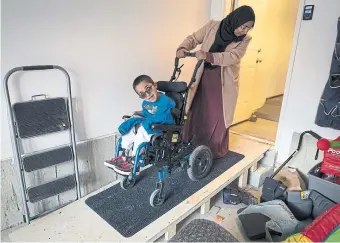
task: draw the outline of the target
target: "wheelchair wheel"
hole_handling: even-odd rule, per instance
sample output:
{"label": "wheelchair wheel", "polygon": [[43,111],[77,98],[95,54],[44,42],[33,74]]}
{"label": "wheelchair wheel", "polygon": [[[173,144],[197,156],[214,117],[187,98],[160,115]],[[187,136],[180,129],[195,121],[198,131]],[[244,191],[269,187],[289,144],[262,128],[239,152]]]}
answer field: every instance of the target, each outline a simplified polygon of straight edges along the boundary
{"label": "wheelchair wheel", "polygon": [[165,199],[165,196],[161,189],[157,189],[151,194],[150,199],[150,205],[155,208],[160,206],[164,203]]}
{"label": "wheelchair wheel", "polygon": [[131,175],[127,176],[123,176],[125,177],[121,178],[120,183],[121,188],[125,190],[126,190],[133,187],[136,181],[136,179],[132,179]]}
{"label": "wheelchair wheel", "polygon": [[201,145],[196,148],[190,156],[189,161],[189,167],[187,171],[188,175],[191,180],[196,181],[201,179],[208,175],[211,169],[213,158],[213,156],[211,150],[207,146]]}

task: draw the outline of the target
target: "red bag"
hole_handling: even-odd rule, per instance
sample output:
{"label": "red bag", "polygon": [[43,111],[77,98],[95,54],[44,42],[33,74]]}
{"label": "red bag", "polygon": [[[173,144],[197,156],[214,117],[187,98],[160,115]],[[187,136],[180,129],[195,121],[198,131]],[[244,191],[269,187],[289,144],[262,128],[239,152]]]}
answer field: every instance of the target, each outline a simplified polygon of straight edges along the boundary
{"label": "red bag", "polygon": [[[321,165],[321,172],[327,174],[334,175],[340,177],[340,147],[333,147],[333,149],[332,146],[326,151],[324,151],[324,157],[323,161]],[[340,137],[339,137],[330,143],[335,142],[335,143],[340,142]]]}

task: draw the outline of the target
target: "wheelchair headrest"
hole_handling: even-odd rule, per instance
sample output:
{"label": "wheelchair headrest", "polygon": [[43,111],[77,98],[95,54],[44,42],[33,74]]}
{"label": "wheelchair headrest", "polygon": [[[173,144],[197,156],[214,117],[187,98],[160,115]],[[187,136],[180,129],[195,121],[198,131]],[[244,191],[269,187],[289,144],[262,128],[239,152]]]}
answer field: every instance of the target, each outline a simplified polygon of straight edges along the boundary
{"label": "wheelchair headrest", "polygon": [[174,82],[164,81],[158,81],[157,84],[157,88],[159,91],[166,92],[171,92],[182,93],[186,91],[187,87],[187,83],[185,82],[178,81]]}

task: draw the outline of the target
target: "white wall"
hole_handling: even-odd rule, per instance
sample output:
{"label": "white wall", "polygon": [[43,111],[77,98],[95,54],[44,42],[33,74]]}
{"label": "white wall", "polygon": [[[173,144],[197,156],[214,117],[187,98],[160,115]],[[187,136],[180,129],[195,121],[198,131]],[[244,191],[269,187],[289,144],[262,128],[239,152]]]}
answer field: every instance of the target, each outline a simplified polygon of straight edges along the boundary
{"label": "white wall", "polygon": [[219,20],[223,19],[225,10],[226,0],[213,0],[211,1],[210,18],[215,20]]}
{"label": "white wall", "polygon": [[[16,66],[46,64],[53,64],[63,66],[71,73],[73,94],[75,101],[75,124],[77,140],[89,139],[116,132],[122,115],[138,109],[140,105],[140,101],[132,89],[132,81],[139,74],[149,74],[156,80],[168,80],[172,74],[174,57],[176,48],[185,37],[203,25],[209,19],[211,0],[171,0],[166,1],[150,0],[127,0],[121,1],[115,0],[32,0],[28,1],[16,0],[2,0],[2,11],[1,76],[2,80],[7,71]],[[29,73],[13,76],[10,87],[15,101],[29,99],[32,95],[42,93],[52,96],[65,95],[63,88],[63,75],[55,71]],[[1,160],[12,156],[6,107],[3,96],[1,94]],[[41,144],[34,140],[26,146],[30,151],[65,141],[65,136],[61,134],[53,137],[46,137]],[[192,72],[193,62],[188,61],[181,78],[188,80]]]}
{"label": "white wall", "polygon": [[282,162],[288,155],[293,133],[294,132],[302,132],[308,130],[312,130],[327,138],[334,138],[340,135],[340,131],[331,129],[318,127],[314,122],[319,101],[329,74],[332,55],[335,43],[337,28],[337,20],[340,16],[340,0],[305,0],[304,4],[315,4],[314,15],[312,21],[301,21],[301,8],[300,11],[300,16],[297,22],[298,33],[296,53],[291,58],[291,69],[288,74],[285,89],[285,93],[277,136],[276,145],[278,152],[278,162]]}

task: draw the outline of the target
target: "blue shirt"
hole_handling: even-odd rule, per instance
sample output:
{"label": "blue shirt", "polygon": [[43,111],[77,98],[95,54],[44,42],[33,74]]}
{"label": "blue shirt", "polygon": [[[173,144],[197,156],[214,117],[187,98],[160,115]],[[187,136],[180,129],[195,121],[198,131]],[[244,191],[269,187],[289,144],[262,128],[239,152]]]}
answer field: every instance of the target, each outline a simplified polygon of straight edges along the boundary
{"label": "blue shirt", "polygon": [[175,107],[175,102],[170,98],[161,92],[158,100],[154,102],[151,102],[144,100],[142,104],[143,111],[142,109],[141,117],[134,117],[127,120],[120,125],[118,129],[122,136],[132,129],[136,124],[141,123],[141,124],[147,132],[149,134],[159,133],[162,131],[155,131],[151,129],[151,124],[173,124],[175,123],[174,119],[171,114],[171,109]]}
{"label": "blue shirt", "polygon": [[171,109],[176,107],[175,106],[175,102],[170,98],[161,92],[158,100],[154,102],[150,102],[145,100],[143,101],[142,106],[143,110],[141,115],[145,118],[146,118],[142,123],[143,126],[146,131],[150,134],[151,127],[151,124],[174,124],[175,122],[173,116],[172,118]]}

